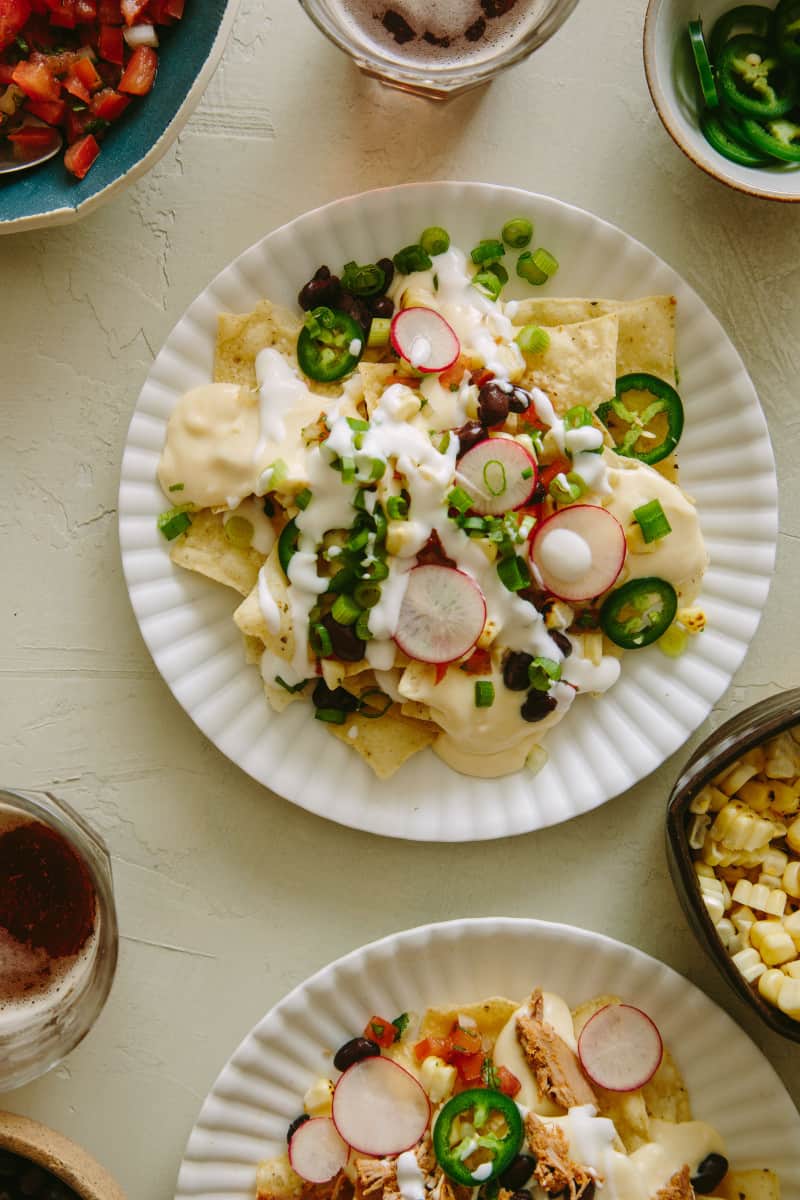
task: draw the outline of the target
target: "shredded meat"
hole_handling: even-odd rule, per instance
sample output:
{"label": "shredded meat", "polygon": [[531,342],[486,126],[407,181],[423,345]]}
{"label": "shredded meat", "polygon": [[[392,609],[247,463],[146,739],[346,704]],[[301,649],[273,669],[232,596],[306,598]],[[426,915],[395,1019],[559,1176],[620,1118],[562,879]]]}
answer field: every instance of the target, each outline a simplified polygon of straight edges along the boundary
{"label": "shredded meat", "polygon": [[[425,1176],[429,1177],[434,1175],[438,1169],[438,1165],[433,1148],[431,1135],[428,1129],[415,1149],[415,1153],[419,1167]],[[430,1185],[430,1180],[426,1177],[426,1186]]]}
{"label": "shredded meat", "polygon": [[533,1073],[541,1093],[565,1109],[586,1104],[597,1105],[597,1098],[582,1072],[576,1055],[552,1027],[542,1019],[543,1009],[543,998],[539,989],[533,993],[531,1004],[531,1016],[523,1015],[517,1018],[517,1037],[524,1055]]}
{"label": "shredded meat", "polygon": [[672,1176],[667,1184],[656,1192],[655,1200],[695,1200],[695,1192],[691,1183],[689,1165],[685,1165]]}
{"label": "shredded meat", "polygon": [[352,1200],[354,1191],[352,1183],[341,1169],[334,1178],[328,1182],[316,1184],[304,1181],[300,1200]]}
{"label": "shredded meat", "polygon": [[543,1190],[553,1195],[566,1192],[571,1200],[578,1200],[586,1194],[593,1192],[595,1180],[585,1168],[571,1160],[566,1135],[560,1127],[547,1125],[532,1112],[525,1117],[525,1130],[531,1151],[537,1160],[533,1175]]}
{"label": "shredded meat", "polygon": [[397,1178],[396,1160],[386,1159],[358,1158],[355,1162],[356,1179],[355,1190],[355,1200],[401,1200]]}

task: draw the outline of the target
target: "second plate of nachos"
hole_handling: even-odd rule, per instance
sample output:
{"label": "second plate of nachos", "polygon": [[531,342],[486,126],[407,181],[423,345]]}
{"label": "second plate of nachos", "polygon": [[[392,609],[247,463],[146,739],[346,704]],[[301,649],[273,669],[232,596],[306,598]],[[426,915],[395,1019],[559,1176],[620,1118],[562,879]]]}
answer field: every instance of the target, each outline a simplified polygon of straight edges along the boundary
{"label": "second plate of nachos", "polygon": [[[334,819],[398,836],[460,840],[537,828],[599,804],[656,766],[703,717],[743,655],[766,592],[773,556],[774,476],[763,416],[734,350],[699,299],[651,253],[594,217],[545,198],[483,185],[421,185],[353,198],[300,218],[243,255],[195,302],[157,360],[131,427],[121,490],[121,542],[132,599],[156,662],[191,715],[239,764],[280,793]],[[549,250],[519,251],[519,225],[560,251],[561,267]]]}

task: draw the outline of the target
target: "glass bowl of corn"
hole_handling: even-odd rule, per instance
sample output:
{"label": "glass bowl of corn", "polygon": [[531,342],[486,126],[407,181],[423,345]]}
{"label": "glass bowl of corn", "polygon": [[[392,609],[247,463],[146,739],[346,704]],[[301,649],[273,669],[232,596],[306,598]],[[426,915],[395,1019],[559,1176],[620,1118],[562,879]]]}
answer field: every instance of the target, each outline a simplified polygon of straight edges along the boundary
{"label": "glass bowl of corn", "polygon": [[667,841],[670,870],[681,902],[694,931],[734,989],[772,1029],[800,1043],[800,688],[775,695],[743,711],[718,729],[699,747],[675,784],[667,808]]}

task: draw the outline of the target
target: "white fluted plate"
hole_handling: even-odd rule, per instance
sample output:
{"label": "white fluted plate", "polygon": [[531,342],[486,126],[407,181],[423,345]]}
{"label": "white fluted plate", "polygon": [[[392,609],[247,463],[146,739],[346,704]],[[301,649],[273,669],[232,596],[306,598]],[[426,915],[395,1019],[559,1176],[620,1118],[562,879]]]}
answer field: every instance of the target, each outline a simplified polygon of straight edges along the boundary
{"label": "white fluted plate", "polygon": [[[777,527],[777,490],[773,456],[763,411],[739,356],[714,315],[680,276],[640,243],[589,213],[548,197],[496,185],[441,182],[393,187],[342,200],[302,216],[270,234],[235,260],[196,299],[168,337],[142,389],[128,434],[121,475],[118,517],[123,566],[134,611],[153,660],[182,707],[220,750],[257,780],[310,812],[375,833],[417,840],[468,841],[494,838],[540,829],[593,809],[642,779],[685,742],[732,680],[758,624],[773,570]],[[428,751],[414,757],[389,782],[378,782],[361,758],[315,723],[311,704],[294,704],[278,716],[268,710],[257,669],[245,664],[240,636],[230,617],[238,601],[231,591],[173,566],[155,520],[166,504],[155,477],[168,417],[183,391],[211,379],[217,313],[250,310],[263,297],[294,305],[299,287],[322,262],[371,261],[417,238],[424,227],[441,223],[463,249],[496,232],[510,216],[528,216],[536,225],[536,241],[556,253],[562,267],[541,294],[627,298],[670,292],[678,297],[677,350],[687,422],[680,449],[681,482],[696,501],[711,560],[700,601],[709,625],[679,660],[669,660],[655,647],[625,655],[619,683],[600,700],[580,696],[563,722],[545,738],[550,760],[536,777],[525,771],[497,781],[461,777]]]}
{"label": "white fluted plate", "polygon": [[302,1096],[313,1080],[330,1072],[330,1053],[361,1030],[372,1013],[423,1012],[427,1006],[467,1003],[498,994],[520,1000],[536,986],[561,994],[571,1006],[598,994],[613,993],[644,1009],[654,1019],[686,1078],[694,1116],[712,1123],[725,1138],[731,1162],[737,1167],[770,1167],[780,1174],[783,1200],[800,1200],[800,1118],[777,1074],[747,1035],[696,987],[666,965],[623,943],[574,927],[525,919],[485,918],[434,924],[398,933],[353,952],[319,971],[275,1006],[245,1038],[215,1082],[189,1139],[178,1177],[176,1200],[254,1200],[256,1162],[284,1150],[287,1126],[302,1108]]}

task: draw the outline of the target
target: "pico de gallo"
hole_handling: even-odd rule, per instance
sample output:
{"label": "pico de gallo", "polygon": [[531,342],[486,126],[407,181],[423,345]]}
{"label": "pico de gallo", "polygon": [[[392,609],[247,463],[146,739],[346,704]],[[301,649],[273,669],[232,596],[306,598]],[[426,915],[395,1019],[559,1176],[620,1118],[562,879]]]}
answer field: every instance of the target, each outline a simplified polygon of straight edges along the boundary
{"label": "pico de gallo", "polygon": [[19,158],[31,157],[51,134],[49,127],[59,129],[67,145],[64,160],[67,170],[82,180],[100,153],[100,143],[111,125],[120,118],[134,99],[146,95],[155,83],[158,67],[159,27],[175,24],[183,15],[185,0],[0,0],[0,137],[6,138]]}

